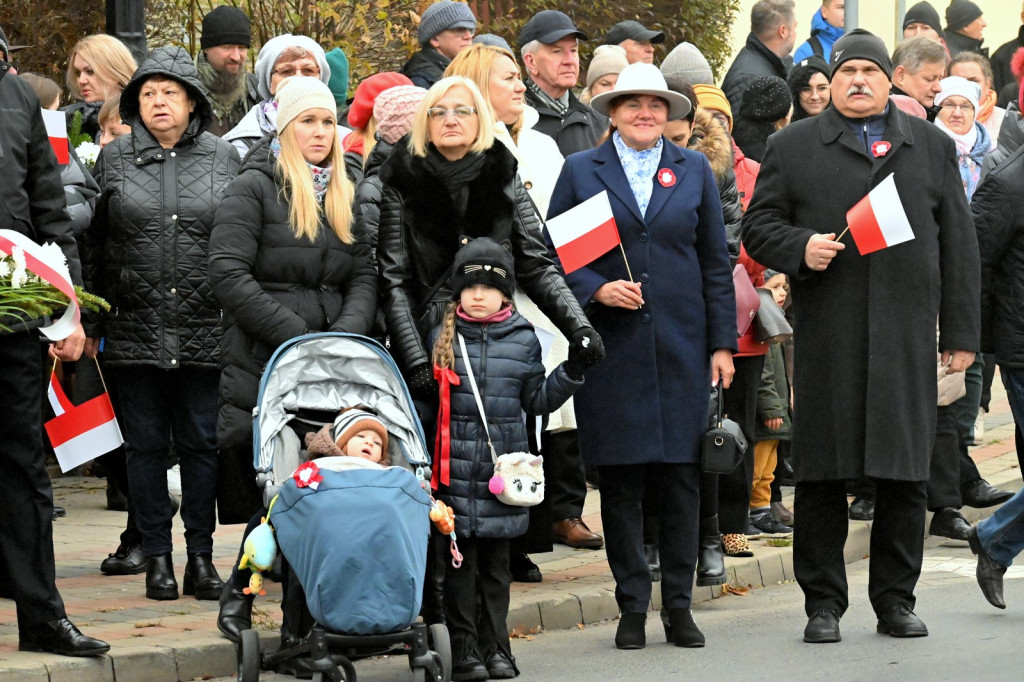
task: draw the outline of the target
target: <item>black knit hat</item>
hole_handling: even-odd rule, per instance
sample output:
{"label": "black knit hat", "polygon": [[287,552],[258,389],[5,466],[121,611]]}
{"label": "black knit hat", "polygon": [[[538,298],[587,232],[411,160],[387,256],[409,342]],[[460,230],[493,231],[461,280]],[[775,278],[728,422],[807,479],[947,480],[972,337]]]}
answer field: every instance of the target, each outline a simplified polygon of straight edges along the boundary
{"label": "black knit hat", "polygon": [[941,26],[940,18],[937,12],[931,4],[925,0],[922,0],[906,10],[903,22],[903,30],[906,30],[907,26],[913,23],[925,24],[932,28],[944,39],[944,33]]}
{"label": "black knit hat", "polygon": [[482,284],[496,288],[508,299],[512,299],[515,284],[514,259],[508,245],[500,244],[487,236],[474,239],[463,238],[463,245],[455,256],[450,283],[453,300],[458,300],[463,289],[477,284]]}
{"label": "black knit hat", "polygon": [[784,118],[789,112],[793,102],[791,93],[785,81],[776,76],[762,76],[752,80],[744,91],[740,111],[740,116],[750,120],[771,122]]}
{"label": "black knit hat", "polygon": [[945,31],[955,31],[965,27],[983,15],[983,13],[979,6],[969,0],[953,0],[949,6],[945,9],[946,24]]}
{"label": "black knit hat", "polygon": [[202,23],[201,48],[205,49],[222,45],[244,45],[250,48],[252,41],[249,18],[240,8],[223,5],[214,9],[204,16]]}
{"label": "black knit hat", "polygon": [[801,108],[799,96],[802,89],[809,87],[810,79],[817,73],[821,73],[827,80],[831,79],[828,65],[822,57],[816,55],[812,55],[795,64],[787,77],[787,83],[793,98],[794,111],[792,121],[796,121],[806,117],[806,112]]}
{"label": "black knit hat", "polygon": [[883,70],[889,80],[891,80],[893,68],[892,62],[887,49],[883,41],[875,35],[863,29],[858,28],[846,33],[833,44],[830,63],[831,72],[833,75],[841,64],[852,59],[861,59],[873,62]]}

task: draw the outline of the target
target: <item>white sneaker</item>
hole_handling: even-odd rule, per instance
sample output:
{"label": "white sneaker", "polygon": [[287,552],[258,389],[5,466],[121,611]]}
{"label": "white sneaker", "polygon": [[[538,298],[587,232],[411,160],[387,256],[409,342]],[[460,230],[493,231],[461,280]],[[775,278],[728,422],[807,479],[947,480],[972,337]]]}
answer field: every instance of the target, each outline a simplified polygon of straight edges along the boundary
{"label": "white sneaker", "polygon": [[984,415],[985,413],[983,409],[979,409],[974,425],[974,445],[980,445],[984,442],[985,428]]}

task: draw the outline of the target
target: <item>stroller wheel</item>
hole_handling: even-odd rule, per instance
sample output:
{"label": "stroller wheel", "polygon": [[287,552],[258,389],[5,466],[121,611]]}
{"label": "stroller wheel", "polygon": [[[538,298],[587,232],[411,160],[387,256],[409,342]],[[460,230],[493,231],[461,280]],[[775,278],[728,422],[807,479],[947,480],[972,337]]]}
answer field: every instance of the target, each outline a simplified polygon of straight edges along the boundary
{"label": "stroller wheel", "polygon": [[242,630],[237,648],[237,659],[238,667],[237,678],[238,682],[258,682],[260,670],[260,645],[258,633],[252,629]]}
{"label": "stroller wheel", "polygon": [[451,682],[452,671],[453,667],[452,660],[452,654],[449,634],[446,625],[438,623],[429,626],[428,631],[431,649],[438,654],[440,661],[441,673],[443,682]]}

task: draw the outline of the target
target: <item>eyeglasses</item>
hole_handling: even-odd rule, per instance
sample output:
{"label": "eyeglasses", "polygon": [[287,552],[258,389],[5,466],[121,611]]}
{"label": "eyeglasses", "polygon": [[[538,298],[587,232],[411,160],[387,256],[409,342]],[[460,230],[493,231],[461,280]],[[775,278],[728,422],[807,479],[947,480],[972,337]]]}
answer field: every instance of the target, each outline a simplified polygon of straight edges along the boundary
{"label": "eyeglasses", "polygon": [[475,108],[470,106],[459,106],[452,109],[447,109],[440,107],[435,107],[427,109],[427,115],[429,119],[437,121],[446,119],[449,114],[453,114],[456,119],[466,119],[476,114]]}
{"label": "eyeglasses", "polygon": [[284,67],[273,71],[272,73],[283,78],[291,77],[299,74],[304,77],[319,77],[320,73],[320,67],[308,66],[300,69],[296,69],[293,67]]}
{"label": "eyeglasses", "polygon": [[965,113],[974,113],[974,107],[970,102],[962,103],[957,103],[946,101],[941,106],[942,109],[950,113],[952,113],[958,109]]}

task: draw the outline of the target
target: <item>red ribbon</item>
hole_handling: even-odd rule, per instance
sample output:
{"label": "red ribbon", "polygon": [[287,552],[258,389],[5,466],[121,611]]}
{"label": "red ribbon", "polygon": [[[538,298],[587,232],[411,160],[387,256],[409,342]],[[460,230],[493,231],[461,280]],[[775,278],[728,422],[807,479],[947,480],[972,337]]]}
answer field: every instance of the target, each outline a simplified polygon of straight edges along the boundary
{"label": "red ribbon", "polygon": [[431,482],[432,488],[436,490],[440,484],[450,485],[450,420],[451,416],[450,395],[450,385],[460,385],[461,380],[452,368],[442,368],[434,364],[434,377],[440,384],[440,398],[434,454],[435,459]]}
{"label": "red ribbon", "polygon": [[319,468],[314,462],[310,461],[304,463],[297,468],[293,474],[293,477],[296,482],[297,487],[301,488],[306,487],[311,487],[314,491],[318,489],[319,483],[323,481],[323,477],[319,472]]}

